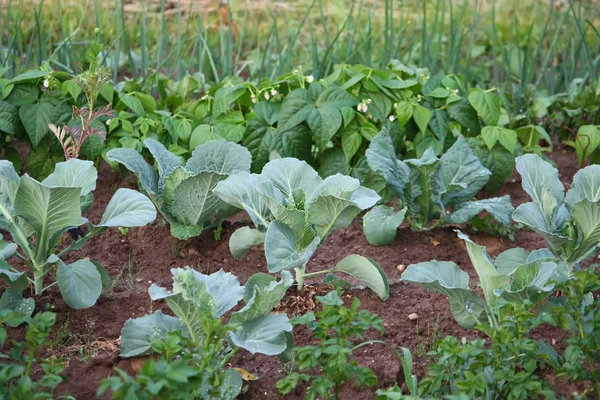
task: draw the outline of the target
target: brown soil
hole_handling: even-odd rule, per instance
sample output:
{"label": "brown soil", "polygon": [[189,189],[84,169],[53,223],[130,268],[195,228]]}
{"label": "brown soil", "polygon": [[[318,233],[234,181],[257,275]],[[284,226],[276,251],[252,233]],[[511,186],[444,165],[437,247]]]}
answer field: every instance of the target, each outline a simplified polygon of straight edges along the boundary
{"label": "brown soil", "polygon": [[[267,271],[262,247],[252,250],[245,258],[238,260],[232,257],[228,248],[228,239],[235,229],[249,223],[243,214],[233,222],[226,224],[220,241],[215,240],[212,232],[205,232],[198,238],[185,242],[174,239],[163,222],[131,231],[125,236],[115,229],[92,239],[81,251],[71,255],[72,259],[89,257],[102,263],[114,280],[114,288],[101,296],[97,305],[89,309],[71,310],[64,304],[57,290],[51,290],[47,296],[37,300],[36,309],[43,310],[49,307],[58,313],[56,329],[64,333],[56,335],[54,348],[47,349],[49,354],[66,355],[69,360],[66,370],[67,383],[60,387],[61,393],[67,392],[79,399],[94,399],[99,381],[112,375],[114,366],[132,372],[131,361],[118,358],[118,339],[125,320],[146,315],[151,307],[168,312],[168,308],[162,303],[151,304],[147,291],[151,283],[171,287],[170,268],[188,265],[205,273],[211,273],[221,269],[234,273],[243,283],[254,273]],[[424,233],[413,232],[408,226],[402,225],[393,244],[385,247],[368,246],[359,221],[355,221],[349,228],[335,232],[319,250],[307,267],[308,272],[331,266],[348,254],[356,253],[376,260],[385,271],[390,282],[390,297],[385,303],[367,289],[352,289],[347,297],[358,296],[364,308],[383,317],[386,333],[381,337],[373,333],[368,339],[381,339],[390,345],[410,347],[415,358],[415,372],[421,377],[426,371],[426,366],[430,361],[424,354],[435,339],[451,335],[472,339],[478,336],[477,332],[464,330],[452,319],[446,297],[416,286],[401,283],[398,266],[430,260],[451,260],[468,272],[474,285],[476,278],[463,244],[451,227]],[[232,365],[242,367],[260,378],[248,384],[248,390],[242,399],[270,399],[279,398],[274,385],[284,372],[284,367],[277,358],[250,354],[241,350],[232,361]],[[379,377],[380,387],[388,387],[401,380],[398,361],[390,349],[382,345],[372,345],[359,351],[358,359],[361,364],[371,367]],[[105,163],[101,168],[93,207],[86,216],[92,221],[98,222],[102,212],[117,187],[135,187],[133,180],[121,181]],[[535,234],[521,230],[516,233],[516,241],[479,234],[471,237],[478,243],[486,246],[491,257],[511,247],[520,246],[530,250],[543,247],[543,241]],[[324,291],[313,281],[311,289],[299,294],[291,289],[281,308],[295,314],[315,305],[313,296]],[[577,169],[576,157],[571,153],[556,152],[551,156],[560,168],[562,182],[570,182]],[[511,194],[515,205],[526,200],[516,173],[498,194]],[[534,335],[556,345],[560,349],[566,337],[562,331],[545,327]],[[374,390],[363,391],[347,385],[341,398],[375,399]],[[294,332],[297,345],[303,345],[311,343],[310,331],[297,327]],[[569,398],[575,387],[568,382],[553,382],[558,393]],[[299,391],[285,398],[303,399],[303,391]],[[415,312],[419,318],[414,322],[407,317]],[[11,336],[20,336],[17,329]]]}

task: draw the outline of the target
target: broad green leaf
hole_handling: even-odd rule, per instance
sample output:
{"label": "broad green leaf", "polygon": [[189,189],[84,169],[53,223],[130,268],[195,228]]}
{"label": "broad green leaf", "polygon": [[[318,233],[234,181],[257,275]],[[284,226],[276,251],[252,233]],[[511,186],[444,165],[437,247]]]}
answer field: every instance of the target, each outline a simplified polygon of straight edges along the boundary
{"label": "broad green leaf", "polygon": [[424,132],[418,132],[413,141],[416,152],[416,157],[421,157],[430,147],[436,155],[443,152],[445,143],[437,138],[429,129],[428,131]]}
{"label": "broad green leaf", "polygon": [[6,206],[14,203],[16,195],[20,182],[20,177],[16,172],[13,166],[12,162],[5,160],[0,160],[0,202]]}
{"label": "broad green leaf", "polygon": [[[81,149],[81,156],[89,160],[95,160],[99,158],[105,150],[105,140],[100,136],[95,134],[89,136],[85,139]],[[99,121],[94,121],[99,123]]]}
{"label": "broad green leaf", "polygon": [[288,94],[282,103],[280,111],[280,117],[277,130],[281,133],[291,129],[305,121],[307,119],[314,109],[311,100],[310,94],[305,90],[299,87]]}
{"label": "broad green leaf", "polygon": [[522,248],[513,248],[505,251],[500,254],[496,257],[495,262],[497,269],[500,274],[507,275],[512,275],[514,271],[522,265],[527,263],[530,255],[530,252]]}
{"label": "broad green leaf", "polygon": [[199,125],[191,132],[189,142],[189,150],[192,151],[199,146],[214,140],[222,140],[223,138],[216,133],[213,126],[206,124]]}
{"label": "broad green leaf", "polygon": [[194,226],[189,225],[181,224],[176,221],[172,221],[170,224],[170,231],[171,235],[180,240],[187,240],[194,237],[198,236],[202,233],[203,229],[203,225],[192,225]]}
{"label": "broad green leaf", "polygon": [[272,181],[274,185],[286,195],[286,197],[291,197],[293,192],[298,189],[302,190],[308,198],[313,190],[323,181],[314,169],[304,161],[293,158],[284,158],[275,160],[266,164],[261,173],[262,177]]}
{"label": "broad green leaf", "polygon": [[338,307],[343,305],[344,303],[337,292],[338,291],[332,291],[323,296],[316,296],[316,299],[321,303],[326,306],[336,306]]}
{"label": "broad green leaf", "polygon": [[413,117],[415,121],[421,132],[425,132],[427,128],[429,122],[431,118],[431,111],[428,109],[420,105],[414,105]]}
{"label": "broad green leaf", "polygon": [[258,173],[270,159],[270,155],[272,151],[275,151],[282,139],[275,128],[271,126],[264,120],[260,118],[255,118],[249,122],[242,145],[249,150],[252,156],[252,166],[251,171]]}
{"label": "broad green leaf", "polygon": [[478,135],[480,133],[481,127],[477,113],[473,107],[469,103],[468,99],[461,98],[457,101],[454,101],[447,105],[449,115],[453,119],[466,128],[474,135]]}
{"label": "broad green leaf", "polygon": [[474,89],[468,96],[468,101],[488,125],[497,125],[501,114],[500,108],[501,108],[499,96],[491,92],[478,89]]}
{"label": "broad green leaf", "polygon": [[249,278],[246,282],[244,289],[244,302],[247,303],[251,300],[255,293],[255,290],[261,288],[266,288],[270,286],[272,282],[276,282],[276,278],[271,275],[264,273],[256,273]]}
{"label": "broad green leaf", "polygon": [[15,135],[15,124],[19,118],[18,111],[17,107],[10,103],[6,101],[0,101],[0,131],[11,135]]}
{"label": "broad green leaf", "polygon": [[[527,192],[534,202],[541,204],[545,204],[544,198],[548,192],[556,200],[556,204],[561,204],[564,197],[564,188],[558,177],[558,170],[542,159],[538,156],[533,154],[527,154],[516,158],[516,168],[522,178],[522,183],[523,189]],[[545,212],[553,210],[547,210],[543,208]]]}
{"label": "broad green leaf", "polygon": [[490,171],[485,168],[471,150],[467,144],[465,139],[461,136],[449,150],[441,157],[440,162],[439,174],[441,186],[441,200],[445,207],[452,207],[462,202],[470,200],[482,189],[489,179]]}
{"label": "broad green leaf", "polygon": [[492,150],[495,144],[498,143],[511,153],[514,154],[516,148],[517,142],[517,134],[515,131],[501,127],[493,126],[487,126],[482,129],[481,134],[484,141],[488,149]]}
{"label": "broad green leaf", "polygon": [[576,152],[580,165],[584,165],[583,164],[586,158],[600,146],[600,125],[582,125],[578,130],[576,140],[574,141],[574,145]]}
{"label": "broad green leaf", "polygon": [[484,300],[473,291],[469,289],[469,276],[455,264],[451,262],[441,261],[434,260],[417,264],[409,265],[403,273],[401,277],[402,281],[417,284],[426,288],[445,295],[450,298],[451,310],[458,323],[463,327],[468,329],[477,326],[479,321],[483,321],[486,315],[486,306]]}
{"label": "broad green leaf", "polygon": [[15,77],[11,79],[11,83],[16,83],[31,80],[37,80],[44,77],[48,76],[50,74],[46,71],[43,71],[43,70],[39,68],[34,68],[36,69],[31,69],[21,73]]}
{"label": "broad green leaf", "polygon": [[327,148],[327,144],[335,135],[342,125],[342,117],[340,112],[336,109],[322,108],[318,108],[313,110],[306,120],[312,132],[313,137],[317,147],[322,151]]}
{"label": "broad green leaf", "polygon": [[259,353],[269,355],[278,355],[285,351],[287,344],[287,338],[284,332],[292,332],[292,326],[286,314],[272,314],[262,316],[251,320],[242,324],[238,329],[229,334],[232,342],[237,346],[243,348],[253,354]]}
{"label": "broad green leaf", "polygon": [[263,244],[265,240],[265,233],[248,227],[242,227],[235,231],[230,238],[229,245],[230,250],[233,256],[238,259],[243,257],[254,247]]}
{"label": "broad green leaf", "polygon": [[211,141],[195,148],[186,164],[186,170],[194,173],[206,171],[209,172],[216,172],[220,174],[230,175],[237,172],[249,172],[252,160],[250,152],[243,147],[237,144],[225,141]]}
{"label": "broad green leaf", "polygon": [[142,156],[137,151],[130,149],[115,149],[108,151],[107,156],[109,160],[123,164],[128,169],[135,174],[140,181],[143,189],[148,195],[155,195],[158,191],[158,176],[154,168],[146,162]]}
{"label": "broad green leaf", "polygon": [[227,178],[227,175],[221,174],[214,172],[202,172],[181,181],[174,189],[174,199],[169,211],[179,222],[189,225],[198,225],[205,224],[221,210],[225,207],[225,204],[213,191],[217,184]]}
{"label": "broad green leaf", "polygon": [[319,165],[318,172],[320,176],[324,178],[329,177],[336,174],[341,174],[345,175],[348,174],[350,168],[343,150],[336,147],[326,149],[319,157]]}
{"label": "broad green leaf", "polygon": [[525,225],[539,234],[546,240],[555,253],[565,244],[572,240],[556,231],[553,224],[549,221],[538,203],[531,202],[522,204],[513,212],[513,220],[518,223]]}
{"label": "broad green leaf", "polygon": [[61,90],[63,94],[70,94],[72,98],[76,101],[81,93],[82,93],[82,89],[81,86],[72,79],[62,82],[61,86]]}
{"label": "broad green leaf", "polygon": [[49,240],[69,228],[81,225],[84,221],[81,216],[80,201],[81,188],[49,188],[27,176],[23,176],[15,200],[15,211],[17,215],[26,219],[36,232],[36,240],[39,254],[45,254],[48,249]]}
{"label": "broad green leaf", "polygon": [[165,289],[154,284],[149,289],[149,293],[152,300],[166,299],[169,306],[174,313],[187,328],[191,339],[194,344],[199,345],[203,342],[206,332],[203,324],[206,315],[211,318],[216,318],[217,314],[218,304],[216,300],[209,292],[206,283],[188,267],[184,268],[176,268],[171,270],[173,277],[173,291],[170,292]]}
{"label": "broad green leaf", "polygon": [[362,137],[358,130],[356,126],[350,125],[349,127],[344,129],[341,134],[342,138],[341,143],[343,152],[346,157],[346,161],[349,163],[359,149],[362,143]]}
{"label": "broad green leaf", "polygon": [[542,126],[536,125],[528,125],[516,129],[516,132],[519,139],[525,146],[531,148],[535,146],[535,145],[539,145],[541,140],[544,140],[552,149],[552,140],[550,136],[547,132]]}
{"label": "broad green leaf", "polygon": [[293,279],[290,272],[286,271],[282,271],[280,281],[272,281],[267,285],[254,285],[253,290],[253,296],[247,302],[244,308],[238,311],[234,312],[231,316],[229,324],[233,326],[239,326],[245,323],[264,316],[270,314],[275,306],[280,302],[293,282]]}
{"label": "broad green leaf", "polygon": [[383,205],[380,205],[375,207],[365,214],[363,218],[363,231],[369,244],[376,246],[388,245],[392,243],[396,236],[397,229],[404,219],[406,212],[406,208],[396,213],[394,208]]}
{"label": "broad green leaf", "polygon": [[550,282],[555,280],[558,273],[558,265],[553,262],[536,261],[535,262],[522,265],[515,270],[510,288],[495,293],[504,300],[513,303],[522,303],[526,301],[537,303],[552,294],[554,290],[555,284]]}
{"label": "broad green leaf", "polygon": [[585,198],[579,202],[572,205],[571,215],[579,231],[578,245],[575,251],[569,258],[573,264],[581,261],[596,254],[600,248],[600,201],[593,202]]}
{"label": "broad green leaf", "polygon": [[226,84],[226,85],[219,88],[215,94],[215,98],[213,108],[213,114],[215,118],[222,114],[226,112],[230,105],[232,103],[239,99],[246,91],[246,87],[244,83],[236,85],[230,86],[230,84]]}
{"label": "broad green leaf", "polygon": [[49,131],[48,123],[56,123],[55,119],[57,118],[55,106],[48,102],[21,106],[19,110],[19,115],[25,129],[29,137],[33,147],[37,147],[42,140],[47,134]]}
{"label": "broad green leaf", "polygon": [[404,200],[404,190],[410,179],[410,169],[405,163],[397,159],[393,143],[388,130],[385,127],[372,141],[366,152],[366,157],[370,168],[376,172],[380,173],[384,177],[387,184],[392,189],[394,194]]}
{"label": "broad green leaf", "polygon": [[421,158],[406,160],[406,164],[410,167],[410,180],[412,189],[411,194],[411,203],[407,204],[411,217],[418,217],[424,224],[436,216],[445,212],[441,202],[442,184],[438,173],[440,165],[440,161],[431,148],[425,152]]}
{"label": "broad green leaf", "polygon": [[502,275],[498,272],[492,259],[487,255],[486,248],[483,246],[478,245],[471,241],[469,237],[458,231],[458,236],[465,241],[466,247],[473,266],[479,278],[481,287],[484,293],[486,299],[489,304],[494,304],[497,302],[494,293],[497,290],[504,290],[509,287],[510,277],[506,275]]}
{"label": "broad green leaf", "polygon": [[[0,279],[7,281],[10,288],[6,290],[10,290],[21,293],[29,284],[26,273],[24,272],[15,272],[11,266],[4,259],[0,259]],[[11,252],[7,250],[16,250],[16,244],[12,243],[7,244],[4,242],[6,246],[2,249],[6,254]],[[11,249],[6,248],[10,247]]]}
{"label": "broad green leaf", "polygon": [[353,254],[346,257],[338,263],[334,269],[334,271],[341,272],[348,274],[365,284],[379,296],[382,300],[386,300],[389,296],[389,288],[387,278],[384,272],[379,265],[374,260],[355,254]]}
{"label": "broad green leaf", "polygon": [[26,163],[28,167],[29,174],[33,177],[40,180],[43,179],[52,173],[57,163],[64,161],[64,155],[60,146],[38,146],[29,152],[27,156]]}
{"label": "broad green leaf", "polygon": [[591,165],[579,170],[574,176],[572,184],[566,195],[565,202],[571,206],[585,199],[589,200],[591,202],[600,202],[600,165]]}
{"label": "broad green leaf", "polygon": [[330,232],[347,227],[360,212],[373,206],[381,199],[373,190],[362,187],[357,179],[340,174],[336,174],[325,179],[314,191],[311,197],[306,198],[308,213],[308,220],[315,228],[322,241]]}
{"label": "broad green leaf", "polygon": [[231,176],[217,184],[213,191],[218,196],[224,201],[233,206],[245,210],[249,215],[257,228],[262,229],[266,229],[268,225],[267,217],[271,214],[264,199],[256,189],[258,184],[266,180],[260,175],[243,172]]}
{"label": "broad green leaf", "polygon": [[221,385],[219,388],[219,398],[225,400],[232,400],[237,398],[241,392],[243,386],[243,382],[242,378],[240,374],[236,369],[230,368],[225,371],[223,380]]}
{"label": "broad green leaf", "polygon": [[129,94],[122,92],[118,93],[119,98],[122,103],[136,114],[141,117],[145,116],[146,112],[143,106],[141,101],[133,94]]}
{"label": "broad green leaf", "polygon": [[431,96],[431,97],[443,99],[447,98],[450,94],[448,90],[444,88],[439,87],[426,94],[427,96]]}
{"label": "broad green leaf", "polygon": [[265,254],[267,261],[268,270],[273,273],[291,269],[304,267],[317,249],[320,242],[319,237],[315,237],[307,247],[300,249],[296,248],[297,236],[296,238],[293,230],[280,222],[274,221],[269,224],[266,234],[265,241]]}
{"label": "broad green leaf", "polygon": [[395,114],[398,121],[401,127],[405,126],[413,115],[414,108],[411,102],[405,101],[399,101],[396,107]]}
{"label": "broad green leaf", "polygon": [[9,242],[2,240],[2,236],[0,234],[0,260],[5,260],[9,258],[15,253],[17,249],[17,245],[15,243]]}
{"label": "broad green leaf", "polygon": [[97,171],[92,162],[78,159],[70,159],[66,161],[56,164],[54,172],[41,182],[48,187],[76,187],[81,188],[81,196],[86,196],[96,189]]}
{"label": "broad green leaf", "polygon": [[120,188],[115,193],[109,202],[98,226],[107,227],[139,227],[147,225],[156,219],[156,209],[151,201],[147,197],[140,193],[130,189]]}
{"label": "broad green leaf", "polygon": [[144,316],[139,318],[127,320],[122,328],[120,345],[121,347],[121,352],[120,356],[125,358],[139,356],[151,351],[152,344],[155,337],[165,337],[168,333],[178,331],[185,331],[185,326],[180,322],[178,318],[164,314],[160,311],[157,311],[152,314]]}
{"label": "broad green leaf", "polygon": [[31,298],[23,298],[21,290],[5,289],[0,299],[0,310],[10,310],[15,313],[20,314],[20,317],[13,317],[2,322],[10,327],[15,327],[21,324],[28,317],[32,316],[35,306],[35,301]]}
{"label": "broad green leaf", "polygon": [[449,122],[449,116],[447,112],[442,110],[434,109],[436,110],[432,110],[431,118],[429,121],[429,126],[431,130],[434,134],[437,139],[443,142],[450,131]]}
{"label": "broad green leaf", "polygon": [[306,125],[298,125],[295,127],[282,133],[277,133],[280,140],[277,144],[276,151],[270,153],[269,160],[273,160],[277,158],[286,157],[292,157],[304,160],[310,160],[313,158],[312,151],[313,144],[309,129]]}
{"label": "broad green leaf", "polygon": [[164,188],[166,178],[178,167],[182,165],[181,159],[170,152],[159,142],[153,139],[147,139],[143,142],[154,157],[158,165],[159,175],[157,190],[158,195],[162,195]]}
{"label": "broad green leaf", "polygon": [[193,274],[195,279],[198,279],[204,283],[208,292],[214,299],[216,303],[216,315],[220,317],[233,308],[244,296],[244,287],[241,286],[236,276],[228,272],[224,272],[222,269],[209,275],[202,274],[196,271],[189,269]]}
{"label": "broad green leaf", "polygon": [[477,157],[481,162],[491,173],[489,180],[486,185],[487,193],[493,193],[500,189],[503,184],[508,180],[515,168],[515,160],[514,155],[502,147],[497,146],[491,151],[485,147],[477,145],[474,150]]}
{"label": "broad green leaf", "polygon": [[102,280],[100,275],[94,264],[90,261],[86,260],[80,260],[68,265],[60,262],[56,274],[56,279],[63,298],[66,304],[75,309],[89,308],[95,304],[102,291]]}
{"label": "broad green leaf", "polygon": [[156,100],[151,95],[143,93],[137,92],[134,93],[134,94],[136,98],[140,101],[145,111],[152,112],[156,110]]}
{"label": "broad green leaf", "polygon": [[539,260],[546,259],[552,259],[556,258],[554,254],[548,249],[547,248],[543,248],[541,249],[537,249],[531,252],[527,259],[527,263],[528,263]]}
{"label": "broad green leaf", "polygon": [[[40,91],[39,86],[33,83],[24,83],[16,85],[10,85],[3,90],[3,95],[6,94],[6,90],[10,91],[5,98],[7,102],[13,105],[18,108],[24,105],[29,105],[37,103],[40,96]],[[42,98],[42,100],[47,100],[50,98],[51,102],[52,100],[49,95],[48,98]],[[62,99],[57,100],[61,101]]]}
{"label": "broad green leaf", "polygon": [[490,213],[493,217],[501,223],[506,225],[510,224],[511,216],[514,210],[510,200],[510,196],[506,195],[506,196],[495,198],[465,202],[458,205],[447,218],[448,222],[456,224],[464,224],[473,218],[481,212],[486,211]]}
{"label": "broad green leaf", "polygon": [[320,94],[316,101],[316,106],[320,108],[328,108],[334,110],[339,110],[344,107],[352,107],[356,106],[360,102],[354,96],[347,91],[337,86],[331,86]]}

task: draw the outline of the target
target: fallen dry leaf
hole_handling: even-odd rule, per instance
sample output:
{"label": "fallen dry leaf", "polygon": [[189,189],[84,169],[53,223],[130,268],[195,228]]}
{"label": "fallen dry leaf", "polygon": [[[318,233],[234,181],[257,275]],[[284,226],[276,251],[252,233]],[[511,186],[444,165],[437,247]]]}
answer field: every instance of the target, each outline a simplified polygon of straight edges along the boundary
{"label": "fallen dry leaf", "polygon": [[239,373],[240,373],[241,377],[244,381],[254,381],[258,380],[258,377],[255,375],[242,368],[234,367],[235,370]]}

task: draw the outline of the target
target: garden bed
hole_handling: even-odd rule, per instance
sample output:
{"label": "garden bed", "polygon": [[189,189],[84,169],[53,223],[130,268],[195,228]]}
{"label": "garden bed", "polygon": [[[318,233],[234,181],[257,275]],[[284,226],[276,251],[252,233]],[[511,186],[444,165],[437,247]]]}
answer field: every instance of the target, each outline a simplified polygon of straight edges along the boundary
{"label": "garden bed", "polygon": [[[184,242],[171,237],[167,226],[160,219],[151,226],[136,229],[124,234],[115,229],[95,238],[75,256],[99,260],[105,267],[113,280],[113,285],[100,298],[95,306],[88,309],[74,310],[67,307],[55,287],[43,297],[36,299],[36,310],[49,309],[57,313],[57,322],[48,355],[68,358],[67,382],[60,387],[59,393],[67,392],[79,399],[94,398],[99,381],[114,374],[114,366],[133,373],[140,365],[139,361],[119,358],[119,336],[125,320],[142,316],[157,309],[170,312],[164,301],[151,302],[147,291],[152,282],[168,288],[172,284],[170,268],[188,265],[206,274],[222,269],[235,274],[243,284],[253,273],[268,272],[262,247],[255,248],[242,259],[235,259],[229,251],[228,241],[235,228],[249,224],[244,213],[225,223],[220,240],[215,240],[214,231],[206,231],[200,237]],[[355,253],[377,260],[390,280],[390,297],[383,303],[372,291],[355,289],[346,292],[347,299],[357,296],[365,308],[383,319],[386,333],[381,337],[374,333],[369,338],[384,340],[388,345],[409,347],[415,358],[415,373],[422,377],[430,361],[425,354],[436,339],[450,335],[472,339],[480,335],[477,331],[461,329],[450,313],[447,297],[417,286],[401,283],[399,266],[435,259],[452,261],[468,272],[474,283],[477,276],[470,263],[463,241],[457,237],[452,226],[426,233],[413,232],[405,223],[400,227],[395,241],[390,246],[374,247],[367,243],[359,222],[354,222],[350,227],[333,233],[327,243],[320,248],[310,262],[309,269],[313,271],[332,266],[348,254]],[[258,380],[249,382],[248,391],[242,398],[255,399],[279,398],[274,383],[284,375],[285,367],[277,358],[251,354],[242,350],[232,360],[233,366],[240,367],[257,376]],[[380,388],[404,381],[398,360],[389,347],[376,344],[358,350],[358,362],[372,368],[378,376]],[[86,215],[92,222],[96,222],[117,187],[136,187],[134,180],[122,180],[104,163],[99,170],[99,178],[93,207]],[[515,244],[506,238],[479,234],[471,236],[476,243],[486,246],[491,256],[516,246],[532,250],[545,246],[543,240],[533,233],[518,229]],[[291,288],[279,310],[292,315],[315,307],[314,296],[325,293],[327,289],[311,281],[300,294]],[[570,182],[578,167],[575,155],[558,150],[550,156],[559,168],[561,181]],[[546,326],[534,332],[533,336],[554,344],[561,353],[567,332]],[[516,173],[499,193],[509,194],[515,206],[526,199]],[[565,381],[552,381],[557,394],[569,397],[577,388]],[[305,327],[294,330],[296,345],[310,344],[311,334]],[[344,390],[345,398],[361,392],[348,385]],[[302,390],[285,398],[303,398]],[[373,390],[360,394],[374,399]],[[408,319],[413,312],[418,315],[418,319]],[[18,335],[21,330],[17,330],[11,335]]]}

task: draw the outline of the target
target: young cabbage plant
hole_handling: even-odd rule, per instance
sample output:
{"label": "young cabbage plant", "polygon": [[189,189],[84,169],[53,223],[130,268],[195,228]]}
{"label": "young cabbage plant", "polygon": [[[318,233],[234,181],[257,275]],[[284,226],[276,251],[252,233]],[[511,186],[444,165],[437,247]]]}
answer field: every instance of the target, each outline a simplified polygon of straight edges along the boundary
{"label": "young cabbage plant", "polygon": [[468,237],[457,230],[459,238],[464,240],[472,264],[479,278],[479,285],[483,291],[483,298],[470,288],[468,274],[452,262],[434,260],[417,264],[409,265],[400,278],[406,282],[414,283],[449,297],[451,311],[456,321],[463,327],[469,329],[488,322],[493,329],[498,326],[499,307],[507,303],[515,303],[522,304],[526,302],[539,303],[554,292],[555,283],[564,282],[567,278],[567,266],[545,250],[537,250],[530,252],[522,248],[513,248],[502,253],[494,260],[488,256],[485,247],[475,244]]}
{"label": "young cabbage plant", "polygon": [[[252,276],[243,287],[233,274],[222,271],[205,275],[186,267],[172,269],[173,287],[172,292],[153,284],[148,290],[152,300],[165,299],[175,316],[170,316],[157,311],[150,315],[128,320],[121,331],[121,357],[134,357],[149,353],[157,339],[166,339],[171,333],[176,332],[189,339],[190,347],[184,351],[191,351],[198,363],[192,366],[206,376],[203,384],[199,386],[193,398],[214,398],[209,394],[215,389],[228,394],[225,398],[232,399],[238,395],[243,384],[240,374],[233,368],[222,371],[233,355],[242,347],[253,354],[280,355],[286,350],[291,339],[292,326],[286,314],[275,314],[271,313],[293,282],[291,274],[285,270],[280,281],[266,274],[261,273]],[[222,320],[223,315],[237,305],[242,298],[246,305],[238,311],[233,312],[226,323]]]}
{"label": "young cabbage plant", "polygon": [[522,187],[528,194],[532,201],[520,205],[513,214],[513,219],[541,235],[547,243],[549,251],[562,261],[568,265],[570,273],[578,268],[579,263],[589,258],[596,256],[600,250],[600,165],[591,165],[578,171],[575,175],[571,187],[565,195],[564,188],[558,177],[558,170],[536,155],[524,155],[516,159],[517,170],[522,178]]}
{"label": "young cabbage plant", "polygon": [[172,235],[179,239],[184,240],[197,236],[204,230],[216,224],[213,220],[217,217],[224,218],[230,216],[234,210],[212,192],[215,186],[232,174],[240,172],[249,172],[251,163],[251,155],[246,149],[239,145],[223,140],[210,141],[195,148],[185,165],[181,159],[172,153],[160,143],[152,139],[146,139],[144,143],[154,157],[158,166],[158,173],[136,150],[123,148],[110,150],[107,154],[109,160],[121,163],[138,177],[141,189],[147,194],[170,225]]}
{"label": "young cabbage plant", "polygon": [[373,190],[363,187],[357,179],[339,174],[322,179],[313,168],[305,162],[292,158],[283,158],[268,162],[260,174],[238,173],[221,182],[215,187],[214,192],[227,203],[247,211],[257,229],[246,227],[238,229],[230,238],[230,248],[234,257],[241,258],[253,247],[264,243],[265,254],[269,271],[273,273],[295,270],[298,288],[302,289],[305,278],[325,273],[342,272],[350,275],[363,282],[382,298],[387,298],[389,290],[385,274],[374,261],[358,255],[347,256],[332,269],[310,273],[305,273],[306,265],[317,249],[333,231],[347,227],[360,212],[373,206],[380,198]]}
{"label": "young cabbage plant", "polygon": [[[463,137],[459,136],[453,146],[440,158],[436,156],[434,150],[430,148],[418,159],[398,160],[389,131],[385,128],[373,138],[366,154],[369,166],[384,177],[388,186],[406,209],[406,219],[416,231],[429,230],[444,224],[463,224],[484,210],[488,212],[501,223],[509,225],[511,213],[514,209],[511,204],[509,196],[473,201],[474,196],[482,189],[489,179],[490,171],[484,167],[469,147]],[[376,225],[367,238],[379,242],[390,236],[387,241],[393,240],[395,229],[390,229],[390,224]],[[370,212],[381,214],[385,212],[380,207]],[[393,209],[385,214],[394,221]],[[391,227],[397,227],[400,223],[396,220]],[[367,214],[364,218],[368,220],[371,216]]]}
{"label": "young cabbage plant", "polygon": [[[112,227],[141,227],[156,219],[156,211],[151,201],[139,192],[122,188],[117,190],[108,204],[99,224],[95,225],[82,218],[82,206],[90,206],[92,191],[96,188],[97,172],[91,161],[72,159],[56,164],[55,171],[40,183],[27,175],[20,177],[14,170],[12,163],[4,160],[0,161],[0,229],[9,233],[15,243],[0,241],[0,276],[9,282],[10,287],[2,296],[2,304],[30,315],[33,310],[33,299],[23,299],[21,293],[31,282],[34,286],[34,293],[38,296],[57,283],[66,304],[73,308],[86,308],[95,304],[108,277],[105,270],[96,262],[84,259],[66,265],[62,259],[68,252],[81,249],[88,239]],[[64,232],[87,223],[88,233],[58,251]],[[32,278],[8,264],[7,259],[11,256],[18,258],[33,274]],[[54,271],[57,280],[44,288],[44,278]]]}

